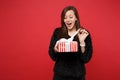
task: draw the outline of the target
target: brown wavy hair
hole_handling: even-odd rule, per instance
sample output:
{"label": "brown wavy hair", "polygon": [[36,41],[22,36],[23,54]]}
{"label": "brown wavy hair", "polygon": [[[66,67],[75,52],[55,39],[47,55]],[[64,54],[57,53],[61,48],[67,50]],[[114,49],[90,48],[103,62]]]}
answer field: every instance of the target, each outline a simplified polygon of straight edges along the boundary
{"label": "brown wavy hair", "polygon": [[72,10],[73,10],[74,13],[77,19],[75,23],[76,29],[76,30],[80,28],[82,28],[82,25],[81,27],[79,17],[77,9],[73,6],[68,6],[64,8],[61,14],[61,25],[58,37],[59,39],[62,38],[67,38],[65,39],[69,38],[68,33],[67,27],[66,26],[64,22],[65,15],[67,11]]}

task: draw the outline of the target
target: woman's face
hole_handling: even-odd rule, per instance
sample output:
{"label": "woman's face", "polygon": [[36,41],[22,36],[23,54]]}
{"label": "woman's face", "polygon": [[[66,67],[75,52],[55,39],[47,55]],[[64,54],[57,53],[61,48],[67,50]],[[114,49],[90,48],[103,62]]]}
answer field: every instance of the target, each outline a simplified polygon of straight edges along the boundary
{"label": "woman's face", "polygon": [[64,20],[64,22],[68,30],[73,30],[71,29],[75,28],[75,22],[77,19],[73,11],[74,10],[68,10],[65,15]]}

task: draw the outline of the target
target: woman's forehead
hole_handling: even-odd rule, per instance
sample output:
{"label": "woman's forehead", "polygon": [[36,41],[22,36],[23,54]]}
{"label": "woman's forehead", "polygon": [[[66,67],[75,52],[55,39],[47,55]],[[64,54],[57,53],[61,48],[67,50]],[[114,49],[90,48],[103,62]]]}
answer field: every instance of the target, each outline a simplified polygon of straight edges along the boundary
{"label": "woman's forehead", "polygon": [[74,11],[72,10],[68,10],[65,15],[74,15]]}

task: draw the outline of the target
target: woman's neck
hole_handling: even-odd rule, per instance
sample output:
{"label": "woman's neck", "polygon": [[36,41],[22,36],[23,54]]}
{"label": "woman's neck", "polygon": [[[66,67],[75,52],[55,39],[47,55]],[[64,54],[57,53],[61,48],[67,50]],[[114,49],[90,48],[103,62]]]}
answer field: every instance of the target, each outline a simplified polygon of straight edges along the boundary
{"label": "woman's neck", "polygon": [[76,28],[72,28],[74,29],[68,30],[68,35],[71,36],[76,32]]}

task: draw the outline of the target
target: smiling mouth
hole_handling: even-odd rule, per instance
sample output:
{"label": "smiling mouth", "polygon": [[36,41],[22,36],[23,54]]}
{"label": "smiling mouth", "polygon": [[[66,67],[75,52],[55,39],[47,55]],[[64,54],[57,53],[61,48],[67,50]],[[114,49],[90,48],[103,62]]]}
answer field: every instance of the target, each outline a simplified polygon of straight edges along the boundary
{"label": "smiling mouth", "polygon": [[68,27],[69,26],[73,23],[67,23]]}

